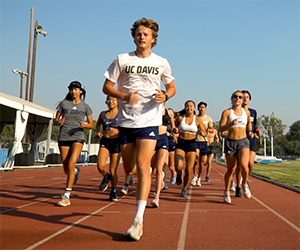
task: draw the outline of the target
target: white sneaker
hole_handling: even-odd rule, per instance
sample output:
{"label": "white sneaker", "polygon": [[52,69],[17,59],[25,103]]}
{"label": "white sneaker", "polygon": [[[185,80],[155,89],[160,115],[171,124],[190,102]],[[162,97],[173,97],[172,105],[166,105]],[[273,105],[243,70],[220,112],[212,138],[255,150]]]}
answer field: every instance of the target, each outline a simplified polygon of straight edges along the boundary
{"label": "white sneaker", "polygon": [[228,192],[224,191],[224,195],[223,196],[225,204],[226,203],[230,204],[231,202],[230,192]]}
{"label": "white sneaker", "polygon": [[143,233],[143,224],[141,223],[141,219],[139,218],[135,218],[132,222],[131,226],[130,227],[125,234],[125,236],[128,236],[137,241],[138,240],[139,240]]}
{"label": "white sneaker", "polygon": [[236,191],[236,184],[233,182],[232,182],[230,187],[230,191]]}
{"label": "white sneaker", "polygon": [[153,207],[157,207],[158,209],[159,205],[159,199],[156,194],[155,195],[154,193],[155,197],[152,201],[151,204]]}
{"label": "white sneaker", "polygon": [[243,193],[244,191],[244,196],[247,198],[251,198],[251,192],[249,188],[248,184],[244,185],[242,185]]}
{"label": "white sneaker", "polygon": [[60,201],[56,204],[59,206],[63,206],[63,207],[71,205],[70,198],[69,198],[64,195],[62,195],[61,198],[62,198],[61,201]]}
{"label": "white sneaker", "polygon": [[196,183],[197,181],[198,176],[197,175],[193,175],[191,182],[191,183],[192,186],[196,186],[198,184]]}
{"label": "white sneaker", "polygon": [[200,187],[201,187],[201,178],[198,178],[196,182],[196,185]]}
{"label": "white sneaker", "polygon": [[128,193],[129,187],[125,185],[121,190],[121,192],[125,195],[129,194]]}

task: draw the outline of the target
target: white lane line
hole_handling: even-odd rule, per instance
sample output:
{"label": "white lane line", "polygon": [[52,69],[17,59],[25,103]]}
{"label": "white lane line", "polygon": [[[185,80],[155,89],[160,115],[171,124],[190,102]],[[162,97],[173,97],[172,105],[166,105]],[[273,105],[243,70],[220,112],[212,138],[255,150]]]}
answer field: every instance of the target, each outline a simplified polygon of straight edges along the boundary
{"label": "white lane line", "polygon": [[[300,228],[295,225],[284,217],[268,206],[258,199],[252,195],[252,198],[262,205],[263,206],[268,210],[278,217],[285,222],[290,226],[300,233]],[[218,171],[214,168],[213,169],[221,175],[224,176],[223,174]]]}
{"label": "white lane line", "polygon": [[192,194],[192,188],[190,188],[189,197],[188,195],[187,201],[183,218],[182,222],[181,229],[178,242],[177,249],[178,250],[184,250],[186,237],[187,228],[188,220],[190,205],[191,198]]}
{"label": "white lane line", "polygon": [[255,200],[270,211],[271,212],[274,214],[289,225],[290,226],[300,233],[300,228],[295,225],[284,217],[275,211],[273,209],[269,207],[261,201],[253,196],[251,197]]}
{"label": "white lane line", "polygon": [[[73,223],[66,227],[47,237],[39,241],[25,249],[25,250],[29,250],[34,249],[39,246],[50,240],[55,237],[63,233],[68,230],[84,221],[94,215],[109,207],[114,204],[116,204],[116,202],[112,202],[97,210],[82,218]],[[119,201],[126,197],[127,196],[124,196],[120,198]],[[127,195],[132,194],[136,191],[132,191]]]}

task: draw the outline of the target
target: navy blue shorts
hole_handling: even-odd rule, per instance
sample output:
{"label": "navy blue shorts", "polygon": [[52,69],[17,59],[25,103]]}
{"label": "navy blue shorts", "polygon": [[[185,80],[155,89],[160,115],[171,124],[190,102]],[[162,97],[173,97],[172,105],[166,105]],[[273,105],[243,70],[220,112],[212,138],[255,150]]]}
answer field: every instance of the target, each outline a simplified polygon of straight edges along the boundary
{"label": "navy blue shorts", "polygon": [[174,152],[176,149],[176,144],[173,139],[173,137],[168,137],[169,147],[169,152]]}
{"label": "navy blue shorts", "polygon": [[119,127],[119,141],[121,145],[124,144],[128,144],[132,142],[136,141],[136,139],[149,139],[158,140],[159,138],[158,126],[153,126],[155,127],[137,128],[129,128]]}
{"label": "navy blue shorts", "polygon": [[166,134],[163,134],[159,135],[159,140],[157,142],[156,146],[155,151],[157,151],[161,149],[164,149],[168,151],[169,149],[169,145],[168,138]]}
{"label": "navy blue shorts", "polygon": [[176,148],[176,149],[180,149],[184,151],[185,153],[190,152],[196,152],[196,143],[195,139],[189,140],[185,140],[181,138],[178,138],[178,142]]}
{"label": "navy blue shorts", "polygon": [[200,153],[200,155],[207,155],[208,151],[207,142],[196,142],[197,144],[197,149],[199,149]]}
{"label": "navy blue shorts", "polygon": [[111,139],[111,138],[102,137],[100,140],[100,148],[105,148],[112,154],[121,152],[120,151],[120,149],[119,138],[115,138]]}

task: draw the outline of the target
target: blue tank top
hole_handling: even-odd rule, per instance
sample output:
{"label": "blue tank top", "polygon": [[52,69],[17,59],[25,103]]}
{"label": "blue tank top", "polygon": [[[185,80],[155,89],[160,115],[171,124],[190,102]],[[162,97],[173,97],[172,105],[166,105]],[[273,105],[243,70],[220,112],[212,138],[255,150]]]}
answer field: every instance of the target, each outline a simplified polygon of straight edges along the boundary
{"label": "blue tank top", "polygon": [[108,111],[107,110],[102,118],[103,131],[104,130],[110,130],[111,126],[113,128],[118,128],[117,124],[118,122],[118,116],[116,115],[117,116],[113,119],[108,119],[106,115]]}

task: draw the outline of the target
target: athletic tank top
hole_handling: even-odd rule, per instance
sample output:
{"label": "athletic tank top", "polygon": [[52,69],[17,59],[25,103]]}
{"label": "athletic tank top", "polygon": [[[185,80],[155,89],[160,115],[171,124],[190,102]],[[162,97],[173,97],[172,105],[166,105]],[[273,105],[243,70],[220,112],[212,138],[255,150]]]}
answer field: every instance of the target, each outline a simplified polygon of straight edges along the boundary
{"label": "athletic tank top", "polygon": [[165,113],[162,117],[162,125],[164,126],[168,126],[170,123],[170,117],[166,109],[165,108]]}
{"label": "athletic tank top", "polygon": [[193,121],[191,125],[186,124],[185,119],[186,121],[186,116],[184,115],[182,120],[178,127],[179,131],[179,133],[185,133],[196,134],[196,133],[198,129],[197,125],[196,124],[196,116],[194,115]]}
{"label": "athletic tank top", "polygon": [[230,115],[228,119],[228,123],[230,123],[237,118],[238,122],[237,124],[232,126],[231,128],[238,127],[245,127],[246,129],[247,121],[248,121],[246,113],[242,107],[242,116],[239,116],[235,115],[233,109],[230,109]]}
{"label": "athletic tank top", "polygon": [[118,127],[117,125],[118,119],[116,114],[116,117],[113,119],[108,119],[106,115],[108,111],[107,110],[102,118],[103,131],[104,130],[110,130],[111,126],[112,128],[116,128]]}

